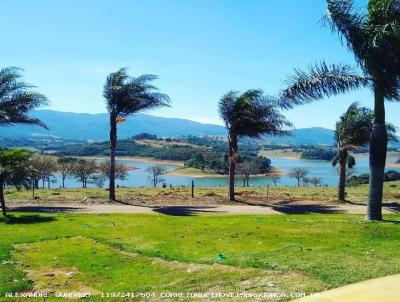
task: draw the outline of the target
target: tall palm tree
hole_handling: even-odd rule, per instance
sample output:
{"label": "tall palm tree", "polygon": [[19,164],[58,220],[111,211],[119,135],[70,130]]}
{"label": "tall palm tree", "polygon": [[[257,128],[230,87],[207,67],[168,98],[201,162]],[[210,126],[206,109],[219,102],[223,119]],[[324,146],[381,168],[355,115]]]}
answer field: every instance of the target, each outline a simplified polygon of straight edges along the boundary
{"label": "tall palm tree", "polygon": [[22,76],[21,73],[21,69],[14,67],[9,67],[7,68],[0,69],[0,126],[8,126],[16,124],[32,124],[47,128],[43,122],[38,119],[32,118],[27,115],[30,111],[48,103],[47,97],[30,89],[35,87],[21,81]]}
{"label": "tall palm tree", "polygon": [[308,72],[296,70],[295,75],[289,78],[289,87],[282,92],[281,101],[283,106],[289,107],[310,102],[319,99],[351,91],[363,87],[370,87],[374,95],[374,122],[370,137],[370,179],[367,216],[367,220],[382,220],[382,203],[384,172],[388,139],[385,121],[385,100],[400,101],[400,37],[399,32],[400,6],[397,0],[369,0],[368,9],[365,14],[355,10],[351,0],[327,0],[328,6],[328,11],[323,23],[330,26],[333,31],[338,33],[341,39],[353,54],[358,65],[362,72],[361,76],[350,66],[328,65],[323,62],[312,66]]}
{"label": "tall palm tree", "polygon": [[252,89],[240,94],[234,91],[230,91],[221,98],[219,104],[219,114],[228,130],[229,156],[229,200],[235,201],[234,183],[235,179],[235,168],[239,157],[238,150],[238,142],[239,138],[244,136],[253,137],[258,137],[263,134],[276,135],[285,135],[290,133],[284,128],[291,125],[281,113],[280,115],[275,99],[264,95],[262,91]]}
{"label": "tall palm tree", "polygon": [[[345,201],[346,168],[352,169],[356,163],[355,158],[348,152],[350,151],[364,146],[368,144],[373,126],[374,115],[372,111],[365,107],[361,107],[357,102],[351,104],[345,113],[340,118],[335,127],[335,141],[337,149],[337,152],[335,156],[332,160],[332,166],[340,165],[339,166],[338,200]],[[386,123],[386,126],[388,134],[389,140],[396,141],[396,128],[391,124]]]}
{"label": "tall palm tree", "polygon": [[106,101],[107,107],[110,117],[110,167],[109,200],[115,200],[115,155],[117,143],[117,123],[123,122],[127,116],[146,110],[162,106],[169,106],[170,100],[167,95],[159,92],[157,88],[149,83],[157,78],[157,76],[148,74],[137,77],[130,77],[127,73],[127,68],[122,68],[116,72],[112,73],[107,77],[103,93]]}

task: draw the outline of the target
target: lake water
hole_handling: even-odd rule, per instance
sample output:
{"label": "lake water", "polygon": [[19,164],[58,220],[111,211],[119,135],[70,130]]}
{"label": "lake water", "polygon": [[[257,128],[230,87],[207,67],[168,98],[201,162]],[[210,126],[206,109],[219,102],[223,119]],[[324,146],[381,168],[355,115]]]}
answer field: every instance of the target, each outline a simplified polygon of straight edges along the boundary
{"label": "lake water", "polygon": [[[321,177],[323,185],[336,186],[338,180],[337,169],[332,167],[329,161],[299,160],[284,158],[270,158],[274,167],[286,172],[295,167],[307,167],[310,171],[309,177]],[[145,169],[154,164],[124,160],[119,160],[124,164],[138,168],[128,172],[128,178],[123,181],[117,180],[116,184],[121,186],[134,187],[151,186]],[[227,177],[209,178],[193,178],[185,176],[180,176],[164,175],[166,185],[181,186],[190,186],[193,179],[196,186],[227,186]],[[367,157],[356,158],[356,168],[353,170],[355,175],[369,172]],[[264,177],[254,177],[250,179],[250,186],[267,186],[267,179]],[[296,180],[287,176],[282,176],[279,185],[282,186],[294,186],[298,183]],[[66,180],[66,187],[72,188],[81,187],[81,183],[77,182],[73,177]],[[60,175],[56,175],[57,181],[51,187],[61,187],[61,179]],[[163,165],[166,170],[176,169],[176,166],[167,165]],[[388,158],[386,162],[394,162],[398,158]],[[240,177],[237,177],[237,184],[241,186],[242,182]],[[400,171],[400,168],[387,167],[387,169]],[[93,185],[88,184],[89,187],[93,187]]]}

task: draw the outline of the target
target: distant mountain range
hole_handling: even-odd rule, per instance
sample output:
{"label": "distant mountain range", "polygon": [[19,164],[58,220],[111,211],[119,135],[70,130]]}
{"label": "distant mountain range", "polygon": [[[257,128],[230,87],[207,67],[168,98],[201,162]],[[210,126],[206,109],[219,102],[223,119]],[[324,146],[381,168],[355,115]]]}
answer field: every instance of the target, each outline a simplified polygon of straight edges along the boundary
{"label": "distant mountain range", "polygon": [[[103,141],[108,139],[108,114],[104,113],[98,114],[76,113],[55,111],[51,110],[37,110],[32,112],[31,116],[40,119],[46,123],[50,130],[46,130],[36,126],[13,126],[0,128],[0,138],[10,139],[21,138],[39,138],[48,137],[79,140],[84,140]],[[136,134],[145,132],[156,135],[160,137],[174,137],[192,135],[199,136],[203,135],[218,136],[226,136],[226,129],[222,126],[211,124],[205,124],[185,119],[157,117],[145,114],[139,114],[130,117],[123,123],[119,125],[118,132],[118,138],[125,138],[130,137]],[[294,129],[291,136],[285,137],[266,137],[267,141],[276,144],[297,145],[301,144],[318,145],[333,145],[333,131],[328,129],[316,127],[310,128]]]}

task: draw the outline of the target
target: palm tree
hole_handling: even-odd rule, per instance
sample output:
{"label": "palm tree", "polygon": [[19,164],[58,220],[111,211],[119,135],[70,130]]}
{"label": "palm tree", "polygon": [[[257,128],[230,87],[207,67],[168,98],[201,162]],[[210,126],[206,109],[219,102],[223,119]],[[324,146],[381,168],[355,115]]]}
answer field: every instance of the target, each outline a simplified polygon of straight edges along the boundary
{"label": "palm tree", "polygon": [[117,141],[117,123],[123,122],[127,116],[137,113],[141,111],[147,110],[162,106],[169,106],[170,101],[168,95],[158,92],[157,88],[149,83],[157,78],[157,76],[148,74],[137,77],[130,77],[127,73],[127,68],[122,68],[116,72],[112,73],[107,77],[103,93],[106,100],[107,107],[110,117],[110,167],[109,200],[115,200],[115,156]]}
{"label": "palm tree", "polygon": [[358,65],[362,72],[361,76],[350,66],[328,65],[323,62],[312,66],[308,72],[296,70],[295,75],[289,78],[289,87],[281,93],[281,99],[282,105],[288,108],[338,94],[348,92],[363,87],[370,87],[374,94],[374,121],[370,137],[370,179],[367,216],[367,220],[382,220],[382,203],[383,185],[387,146],[387,131],[385,121],[385,99],[400,101],[400,85],[399,81],[400,73],[400,45],[398,20],[400,15],[400,7],[397,1],[389,0],[369,1],[367,13],[357,12],[354,8],[351,0],[327,0],[328,6],[328,12],[322,23],[330,26],[333,31],[338,33],[341,39],[353,54]]}
{"label": "palm tree", "polygon": [[[346,168],[352,169],[356,163],[355,158],[348,152],[350,151],[364,146],[368,144],[373,126],[374,115],[372,111],[365,107],[360,107],[358,103],[355,102],[349,107],[336,124],[335,133],[335,141],[337,149],[337,152],[335,156],[332,160],[332,165],[335,167],[338,163],[339,169],[338,200],[345,201]],[[396,128],[390,124],[386,124],[389,140],[393,141],[397,140],[395,135],[396,133]]]}
{"label": "palm tree", "polygon": [[222,97],[219,103],[219,114],[228,130],[229,156],[229,200],[235,201],[234,185],[236,164],[239,158],[238,149],[238,142],[239,138],[244,136],[253,137],[258,137],[263,134],[276,135],[285,135],[290,133],[283,128],[291,126],[284,116],[279,113],[276,101],[272,98],[264,95],[261,90],[248,90],[242,94],[234,91],[230,91]]}
{"label": "palm tree", "polygon": [[7,126],[17,124],[32,124],[47,128],[43,122],[37,119],[32,118],[27,115],[30,111],[48,103],[47,97],[30,89],[35,87],[21,81],[21,69],[14,67],[9,67],[7,68],[0,69],[0,126]]}

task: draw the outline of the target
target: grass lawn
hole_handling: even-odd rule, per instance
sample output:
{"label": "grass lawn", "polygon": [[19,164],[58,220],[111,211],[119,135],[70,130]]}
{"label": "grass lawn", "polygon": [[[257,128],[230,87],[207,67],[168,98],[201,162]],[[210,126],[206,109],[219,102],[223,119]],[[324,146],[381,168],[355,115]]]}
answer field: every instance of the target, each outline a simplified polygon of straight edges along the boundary
{"label": "grass lawn", "polygon": [[[3,297],[6,292],[25,292],[31,290],[60,292],[80,290],[95,295],[91,300],[105,300],[100,297],[108,292],[160,293],[165,292],[244,292],[249,293],[272,292],[313,292],[371,278],[400,273],[400,224],[389,221],[378,223],[365,222],[362,216],[333,214],[327,215],[218,216],[210,215],[177,217],[158,214],[141,215],[125,214],[56,214],[52,215],[21,213],[13,213],[9,219],[0,218],[0,291]],[[400,215],[386,215],[387,220],[400,220]],[[285,297],[276,300],[291,300]],[[20,301],[8,299],[2,298],[6,301]]]}

